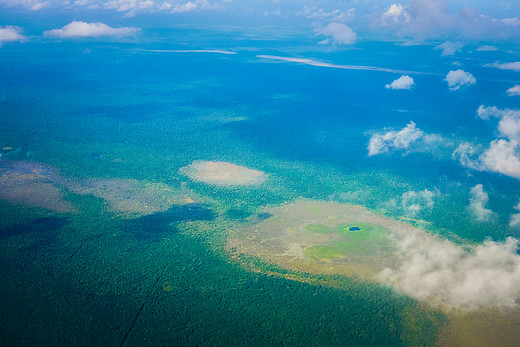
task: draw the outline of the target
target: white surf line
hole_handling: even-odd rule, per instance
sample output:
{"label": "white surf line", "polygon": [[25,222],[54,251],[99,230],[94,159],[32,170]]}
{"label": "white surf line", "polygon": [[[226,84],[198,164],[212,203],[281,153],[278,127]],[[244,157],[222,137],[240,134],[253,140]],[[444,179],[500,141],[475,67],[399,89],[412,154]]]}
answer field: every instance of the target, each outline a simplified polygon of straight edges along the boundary
{"label": "white surf line", "polygon": [[236,52],[220,50],[157,50],[143,49],[139,51],[161,53],[216,53],[221,54],[232,55],[237,54]]}
{"label": "white surf line", "polygon": [[340,65],[328,63],[321,62],[309,59],[294,58],[277,56],[267,55],[258,55],[255,57],[259,58],[284,61],[298,63],[314,66],[340,69],[353,70],[360,70],[375,71],[392,73],[397,74],[418,74],[427,75],[442,76],[442,74],[435,73],[404,70],[393,69],[378,67],[369,66],[347,65]]}

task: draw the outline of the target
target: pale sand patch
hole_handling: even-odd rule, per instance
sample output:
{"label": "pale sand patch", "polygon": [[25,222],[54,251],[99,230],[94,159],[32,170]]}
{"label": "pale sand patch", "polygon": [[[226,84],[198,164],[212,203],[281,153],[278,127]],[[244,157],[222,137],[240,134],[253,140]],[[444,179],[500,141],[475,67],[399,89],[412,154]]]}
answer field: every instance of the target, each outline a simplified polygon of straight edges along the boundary
{"label": "pale sand patch", "polygon": [[0,198],[11,202],[33,207],[39,207],[59,212],[72,212],[76,210],[69,202],[64,200],[64,196],[62,190],[53,184],[52,182],[62,178],[56,170],[48,166],[34,162],[24,161],[16,161],[0,160]]}
{"label": "pale sand patch", "polygon": [[[448,241],[407,224],[379,216],[360,206],[344,205],[330,202],[310,201],[300,201],[266,210],[272,217],[255,224],[237,228],[230,232],[226,248],[236,259],[238,254],[253,256],[291,270],[317,274],[340,274],[371,282],[383,282],[381,271],[389,268],[398,271],[408,259],[407,249],[420,249],[421,245],[447,245]],[[455,302],[434,300],[415,297],[424,304],[424,309],[442,310],[446,314],[448,321],[439,333],[438,346],[520,346],[520,307],[494,307],[486,301],[469,306],[457,306]],[[358,245],[366,247],[365,251],[355,248],[342,248],[337,245],[348,245],[348,234],[340,227],[341,223],[362,226],[362,222],[384,229],[385,236]],[[307,252],[317,248],[318,253]],[[424,281],[419,276],[416,281]],[[443,261],[441,253],[439,261]],[[396,289],[401,289],[397,283]]]}
{"label": "pale sand patch", "polygon": [[196,181],[219,186],[240,186],[257,185],[263,183],[268,176],[263,172],[251,169],[226,162],[208,161],[196,161],[191,164],[180,169],[181,173]]}
{"label": "pale sand patch", "polygon": [[128,217],[135,217],[165,211],[175,204],[189,203],[189,200],[175,189],[165,184],[148,182],[131,179],[92,179],[87,181],[70,182],[66,185],[69,190],[82,195],[90,194],[106,201],[110,211],[119,213]]}
{"label": "pale sand patch", "polygon": [[[364,280],[375,281],[378,273],[387,267],[397,265],[399,258],[396,254],[395,238],[407,230],[411,232],[416,232],[414,228],[406,224],[393,221],[377,216],[361,206],[345,205],[327,202],[309,201],[301,201],[294,203],[273,208],[266,211],[273,216],[258,223],[230,233],[227,245],[227,249],[237,253],[253,255],[269,262],[277,264],[285,268],[309,273],[340,274],[360,278]],[[337,229],[339,225],[359,222],[368,223],[383,228],[387,234],[376,240],[359,240],[359,235],[354,232],[349,236],[349,232],[341,232]],[[312,255],[312,247],[324,247],[338,251],[340,255],[320,258]],[[307,226],[319,224],[330,228],[331,232],[327,233],[311,232]],[[352,251],[348,251],[351,237],[358,238],[353,243]]]}

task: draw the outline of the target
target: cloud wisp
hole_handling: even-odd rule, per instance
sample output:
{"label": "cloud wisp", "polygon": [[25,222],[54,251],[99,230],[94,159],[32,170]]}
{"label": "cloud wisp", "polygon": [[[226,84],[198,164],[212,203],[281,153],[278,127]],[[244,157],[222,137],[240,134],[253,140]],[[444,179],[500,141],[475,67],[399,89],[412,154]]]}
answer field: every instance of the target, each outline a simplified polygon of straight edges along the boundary
{"label": "cloud wisp", "polygon": [[442,50],[441,56],[451,56],[460,51],[464,45],[463,43],[447,41],[435,47],[435,49]]}
{"label": "cloud wisp", "polygon": [[120,37],[133,36],[140,30],[139,28],[127,27],[114,28],[102,23],[89,23],[81,21],[74,21],[59,29],[48,30],[44,32],[44,36],[53,37],[64,39],[69,39],[93,37],[95,38],[102,37]]}
{"label": "cloud wisp", "polygon": [[448,84],[450,91],[455,91],[463,87],[475,84],[476,80],[472,74],[459,69],[459,70],[450,71],[447,75],[445,80]]}
{"label": "cloud wisp", "polygon": [[410,90],[411,88],[414,84],[414,79],[407,75],[402,75],[401,77],[395,80],[390,84],[385,85],[386,90],[387,89],[402,90]]}
{"label": "cloud wisp", "polygon": [[492,67],[504,70],[509,70],[518,72],[519,70],[520,72],[520,62],[499,63],[498,63],[497,61],[496,63],[488,64],[483,65],[486,67]]}
{"label": "cloud wisp", "polygon": [[368,148],[368,155],[371,156],[389,152],[391,150],[408,150],[418,139],[422,137],[424,133],[420,129],[416,128],[415,122],[411,122],[402,129],[398,131],[389,131],[385,133],[372,135],[369,141]]}
{"label": "cloud wisp", "polygon": [[514,85],[514,86],[510,88],[505,92],[509,95],[507,96],[519,96],[520,94],[520,85]]}

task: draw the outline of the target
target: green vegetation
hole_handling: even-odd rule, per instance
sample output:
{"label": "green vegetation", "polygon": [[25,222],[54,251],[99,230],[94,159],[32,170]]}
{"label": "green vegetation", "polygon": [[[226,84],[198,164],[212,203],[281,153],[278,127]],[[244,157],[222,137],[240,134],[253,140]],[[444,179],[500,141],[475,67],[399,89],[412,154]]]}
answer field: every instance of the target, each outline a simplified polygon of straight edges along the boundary
{"label": "green vegetation", "polygon": [[338,251],[330,247],[326,246],[313,246],[305,249],[305,253],[309,256],[313,258],[322,258],[327,259],[334,258],[338,257],[342,255],[341,252]]}
{"label": "green vegetation", "polygon": [[309,224],[304,226],[304,229],[311,232],[321,234],[330,233],[336,231],[332,228],[321,224]]}

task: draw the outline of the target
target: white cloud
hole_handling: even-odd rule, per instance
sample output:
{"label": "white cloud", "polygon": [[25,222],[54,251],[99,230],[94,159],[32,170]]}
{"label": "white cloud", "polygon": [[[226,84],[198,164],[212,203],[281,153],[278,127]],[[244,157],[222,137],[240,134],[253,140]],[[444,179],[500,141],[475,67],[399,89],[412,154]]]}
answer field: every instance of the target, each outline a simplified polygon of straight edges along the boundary
{"label": "white cloud", "polygon": [[434,197],[440,195],[438,191],[433,192],[428,190],[427,188],[422,191],[410,191],[406,192],[401,196],[400,203],[400,207],[406,215],[414,216],[418,213],[425,209],[431,209],[434,204]]}
{"label": "white cloud", "polygon": [[498,130],[500,135],[509,139],[515,139],[520,140],[520,110],[510,109],[499,109],[495,106],[489,107],[484,107],[482,104],[477,111],[477,115],[478,117],[486,120],[490,118],[496,118],[500,119],[498,126]]}
{"label": "white cloud", "polygon": [[402,23],[409,23],[410,19],[410,15],[408,13],[405,9],[403,5],[399,4],[393,4],[381,15],[381,24],[385,26]]}
{"label": "white cloud", "polygon": [[408,90],[414,85],[414,81],[413,80],[410,76],[406,75],[402,75],[401,77],[395,80],[390,84],[388,84],[384,87],[387,89],[393,89],[397,90],[404,89]]}
{"label": "white cloud", "polygon": [[515,307],[520,296],[520,257],[517,253],[518,247],[518,241],[513,238],[509,238],[502,242],[485,241],[482,245],[474,246],[466,246],[467,250],[461,246],[434,236],[425,234],[415,234],[397,239],[399,249],[404,258],[403,262],[395,268],[387,268],[378,275],[380,280],[401,290],[412,297],[445,307],[453,307],[469,309],[479,309],[485,307]]}
{"label": "white cloud", "polygon": [[479,47],[475,50],[478,51],[497,51],[498,49],[497,47],[489,45],[486,45]]}
{"label": "white cloud", "polygon": [[520,95],[520,85],[515,85],[507,90],[507,94],[510,96],[516,96]]}
{"label": "white cloud", "polygon": [[399,131],[389,131],[383,134],[375,134],[370,138],[368,147],[369,153],[368,155],[371,156],[387,152],[391,149],[406,150],[416,141],[423,136],[423,132],[417,128],[415,122],[410,122],[408,125]]}
{"label": "white cloud", "polygon": [[345,22],[355,17],[356,8],[351,8],[346,11],[344,11],[337,9],[332,10],[328,11],[321,8],[310,7],[306,4],[302,12],[297,13],[297,15],[304,16],[309,19],[319,19],[337,22]]}
{"label": "white cloud", "polygon": [[502,138],[494,140],[490,143],[489,148],[477,157],[477,151],[470,143],[462,143],[453,153],[453,158],[458,159],[463,166],[469,168],[480,171],[490,171],[500,173],[515,178],[520,179],[520,157],[519,152],[520,148],[519,144],[520,138],[520,110],[506,109],[502,110],[495,107],[488,107],[480,106],[477,112],[478,116],[483,119],[496,118],[500,119],[497,129],[499,134]]}
{"label": "white cloud", "polygon": [[470,201],[469,210],[474,218],[478,221],[489,221],[492,214],[492,210],[485,208],[489,200],[488,194],[483,190],[483,184],[477,184],[471,189],[470,194],[471,194]]}
{"label": "white cloud", "polygon": [[500,134],[504,137],[511,139],[516,139],[520,140],[520,111],[512,111],[503,117],[500,121],[498,125],[498,130]]}
{"label": "white cloud", "polygon": [[450,91],[455,91],[462,87],[471,85],[476,83],[476,80],[472,74],[459,69],[460,70],[451,71],[448,73],[445,79],[448,83]]}
{"label": "white cloud", "polygon": [[502,110],[498,109],[496,106],[488,107],[484,107],[484,105],[481,105],[477,111],[477,116],[482,119],[486,120],[492,117],[501,118],[502,116]]}
{"label": "white cloud", "polygon": [[493,67],[505,70],[520,71],[520,62],[500,63],[496,62],[498,63],[488,64],[487,64],[483,66],[489,67]]}
{"label": "white cloud", "polygon": [[336,22],[331,22],[327,26],[323,28],[319,27],[315,29],[315,32],[320,35],[329,36],[333,39],[334,43],[345,44],[349,45],[355,43],[357,39],[357,36],[355,32],[345,24]]}
{"label": "white cloud", "polygon": [[501,22],[506,25],[509,26],[520,26],[520,19],[517,17],[513,17],[511,18],[507,18],[501,19]]}
{"label": "white cloud", "polygon": [[442,50],[441,56],[451,56],[455,54],[457,52],[461,50],[464,45],[463,43],[447,41],[435,47],[435,49],[440,50]]}
{"label": "white cloud", "polygon": [[4,42],[8,42],[19,41],[26,39],[25,38],[21,33],[22,29],[20,27],[12,26],[7,26],[1,27],[0,25],[0,47]]}
{"label": "white cloud", "polygon": [[82,0],[70,1],[50,0],[46,1],[36,0],[0,0],[0,2],[10,6],[21,6],[29,10],[36,11],[42,8],[64,8],[68,10],[73,9],[104,10],[112,10],[118,12],[125,12],[124,17],[131,17],[140,12],[149,13],[163,12],[168,13],[182,13],[205,9],[215,9],[219,7],[218,3],[225,3],[230,1],[224,0],[219,1],[215,0],[153,0],[111,0],[107,1],[99,0]]}
{"label": "white cloud", "polygon": [[[520,213],[516,213],[511,215],[510,221],[509,225],[512,227],[516,227],[516,226],[520,225]],[[520,211],[520,201],[514,208],[518,211]]]}
{"label": "white cloud", "polygon": [[491,142],[489,149],[483,154],[481,160],[488,170],[497,172],[516,178],[520,179],[520,160],[518,157],[518,151],[519,143],[515,140],[508,141],[503,139],[498,139]]}
{"label": "white cloud", "polygon": [[51,36],[61,38],[73,38],[96,37],[108,36],[121,37],[135,35],[139,28],[126,27],[114,28],[102,23],[88,23],[80,21],[74,21],[59,29],[48,30],[44,32],[44,36]]}
{"label": "white cloud", "polygon": [[503,19],[488,17],[471,8],[463,7],[459,12],[449,11],[447,0],[412,0],[409,6],[403,5],[397,3],[390,6],[386,11],[373,16],[373,24],[382,28],[387,32],[392,29],[396,35],[417,40],[436,39],[452,37],[471,39],[499,39],[518,37],[520,32],[517,18]]}
{"label": "white cloud", "polygon": [[485,170],[485,168],[478,158],[476,158],[477,151],[473,145],[467,142],[464,142],[458,146],[455,150],[452,155],[453,159],[458,160],[462,166],[471,169],[479,171]]}

